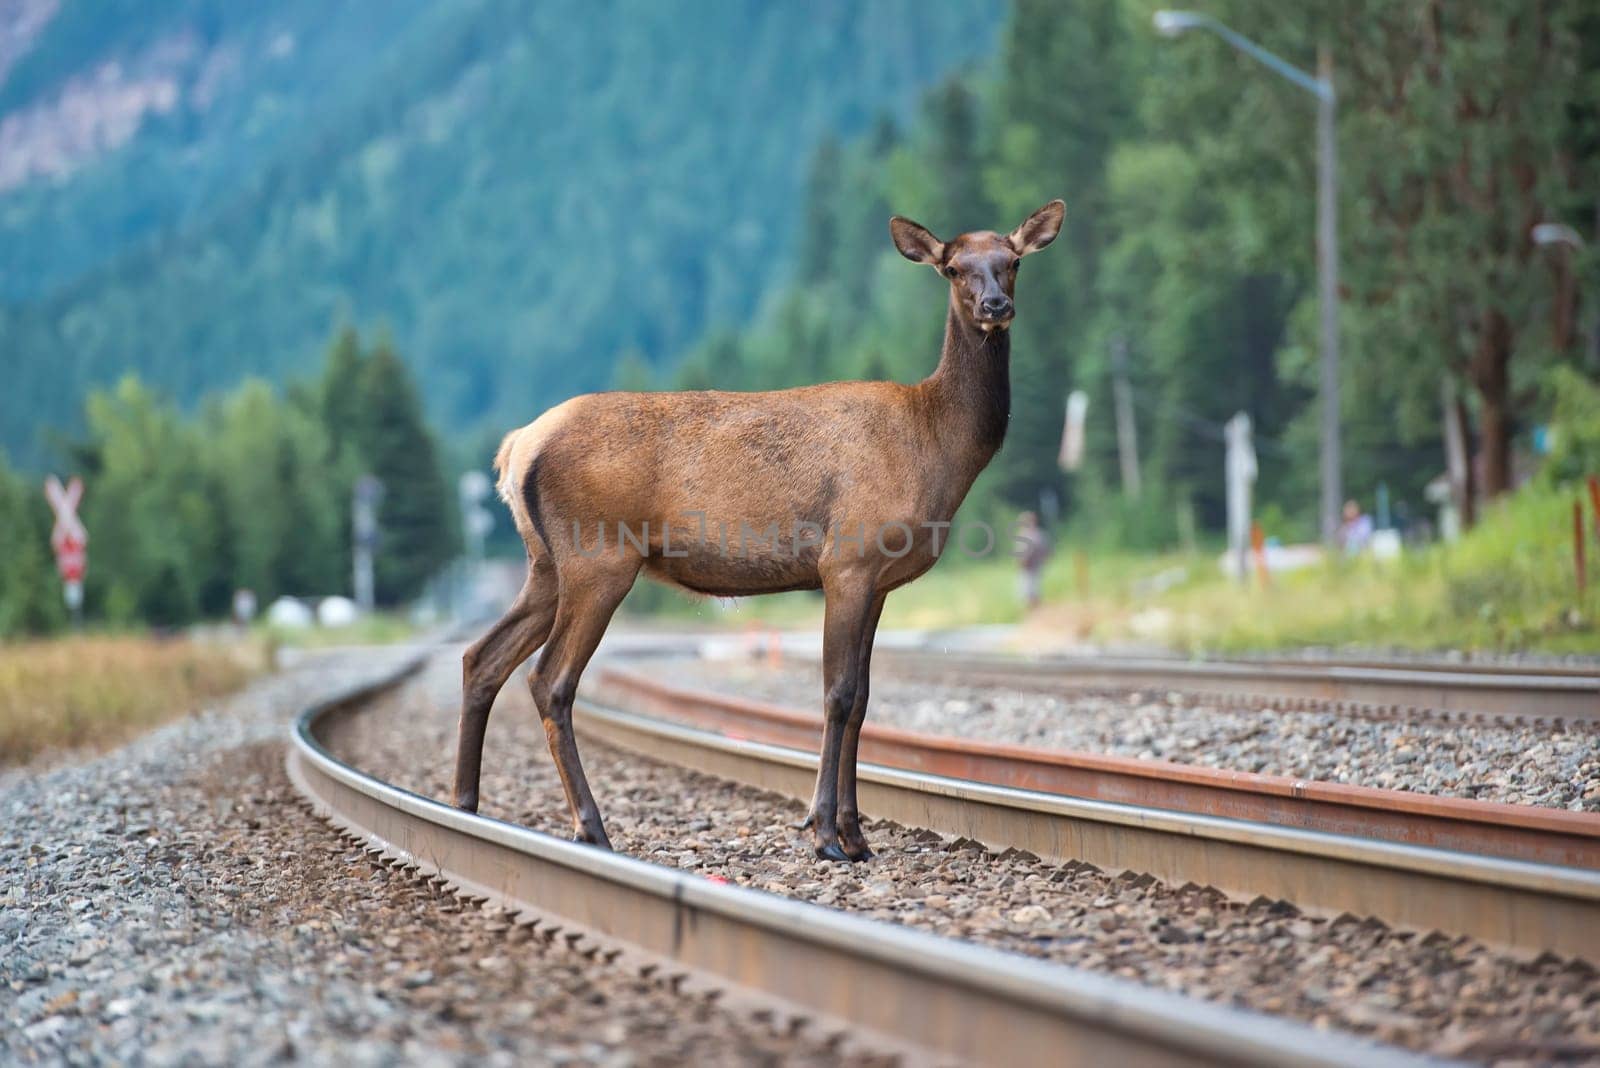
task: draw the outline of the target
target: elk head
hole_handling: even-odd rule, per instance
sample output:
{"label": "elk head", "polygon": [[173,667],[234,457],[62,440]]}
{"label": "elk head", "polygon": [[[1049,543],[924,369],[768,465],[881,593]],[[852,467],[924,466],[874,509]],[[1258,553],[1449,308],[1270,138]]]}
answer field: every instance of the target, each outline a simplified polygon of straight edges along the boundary
{"label": "elk head", "polygon": [[898,251],[909,260],[933,266],[951,282],[951,305],[967,323],[986,332],[1008,327],[1015,313],[1013,294],[1020,258],[1048,246],[1058,235],[1065,213],[1064,201],[1054,200],[1043,206],[1008,235],[983,230],[964,234],[943,243],[930,230],[899,215],[890,220],[891,236]]}

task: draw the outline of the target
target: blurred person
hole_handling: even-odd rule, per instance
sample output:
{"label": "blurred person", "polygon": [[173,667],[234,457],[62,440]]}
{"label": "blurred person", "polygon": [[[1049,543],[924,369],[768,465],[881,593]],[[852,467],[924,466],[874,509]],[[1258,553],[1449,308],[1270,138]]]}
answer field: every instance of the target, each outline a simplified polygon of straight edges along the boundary
{"label": "blurred person", "polygon": [[1365,514],[1355,500],[1346,500],[1343,510],[1343,521],[1339,529],[1339,540],[1346,556],[1357,556],[1367,548],[1371,540],[1374,529],[1372,518]]}
{"label": "blurred person", "polygon": [[1035,512],[1027,511],[1020,514],[1014,540],[1014,554],[1019,563],[1019,593],[1030,610],[1038,607],[1041,599],[1041,587],[1042,571],[1052,551],[1049,537],[1040,524]]}

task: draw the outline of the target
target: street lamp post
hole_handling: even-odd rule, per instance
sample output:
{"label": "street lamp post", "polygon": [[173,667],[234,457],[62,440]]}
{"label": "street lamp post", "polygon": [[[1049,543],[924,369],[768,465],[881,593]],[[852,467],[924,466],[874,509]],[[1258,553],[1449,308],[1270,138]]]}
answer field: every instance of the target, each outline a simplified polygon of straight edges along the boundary
{"label": "street lamp post", "polygon": [[1341,508],[1341,466],[1338,299],[1336,98],[1330,54],[1326,48],[1319,49],[1318,73],[1315,77],[1281,59],[1210,16],[1190,11],[1162,10],[1152,16],[1156,31],[1170,38],[1199,28],[1212,32],[1318,99],[1318,192],[1317,241],[1320,311],[1321,366],[1320,371],[1320,524],[1323,542],[1331,544],[1336,538]]}
{"label": "street lamp post", "polygon": [[[1581,235],[1571,226],[1560,223],[1543,222],[1533,226],[1530,235],[1536,244],[1543,247],[1556,246],[1565,246],[1570,252],[1582,252],[1585,247],[1585,243]],[[1595,367],[1600,368],[1600,315],[1597,315],[1593,331],[1589,339],[1590,349],[1589,358]],[[1581,331],[1581,326],[1575,326],[1574,331]],[[1581,294],[1577,299],[1581,308]]]}

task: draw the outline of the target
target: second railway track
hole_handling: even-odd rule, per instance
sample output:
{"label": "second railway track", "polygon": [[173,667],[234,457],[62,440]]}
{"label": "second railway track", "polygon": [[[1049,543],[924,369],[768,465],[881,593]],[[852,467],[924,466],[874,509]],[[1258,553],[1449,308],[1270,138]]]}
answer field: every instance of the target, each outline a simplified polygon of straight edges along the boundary
{"label": "second railway track", "polygon": [[[863,757],[882,766],[1004,787],[1120,803],[1534,862],[1600,870],[1600,815],[1336,783],[1227,769],[920,732],[868,721],[862,734]],[[684,722],[744,739],[814,752],[821,734],[817,714],[776,704],[664,682],[657,673],[612,663],[596,670],[597,692],[617,706]]]}
{"label": "second railway track", "polygon": [[1515,667],[1507,669],[1466,665],[1385,665],[1358,663],[1185,661],[1165,658],[1088,657],[1020,657],[886,649],[874,654],[875,665],[924,677],[959,677],[969,684],[1118,689],[1166,689],[1227,703],[1271,701],[1295,708],[1298,704],[1332,705],[1378,713],[1410,713],[1445,718],[1471,718],[1556,723],[1600,723],[1600,669]]}
{"label": "second railway track", "polygon": [[[1110,768],[1075,769],[1019,750],[869,727],[862,733],[861,807],[875,816],[1062,860],[1086,861],[1103,868],[1147,873],[1175,885],[1191,881],[1239,896],[1284,899],[1326,913],[1376,917],[1396,926],[1468,935],[1527,953],[1551,952],[1600,960],[1600,870],[1493,856],[1236,818],[1084,797],[1069,784],[1116,779]],[[641,673],[610,666],[599,678],[601,701],[583,702],[579,731],[612,744],[797,798],[807,798],[815,775],[814,722],[749,702],[666,686]],[[1459,824],[1452,833],[1464,840],[1496,840],[1510,850],[1594,859],[1600,852],[1600,817],[1560,812],[1525,812],[1530,825],[1518,825],[1508,807],[1407,798],[1436,808],[1382,823],[1399,835],[1409,817]],[[1224,796],[1232,779],[1242,808],[1263,797],[1233,775],[1195,768],[1188,784],[1196,798],[1208,787]],[[1299,817],[1306,822],[1349,820],[1338,799],[1318,814],[1318,798],[1264,795],[1288,808],[1298,801],[1313,810]],[[1049,793],[1038,788],[1055,770],[1070,786]],[[1367,809],[1381,811],[1384,791],[1368,791]],[[965,777],[929,773],[930,768],[962,768]],[[1116,769],[1131,779],[1139,769]]]}

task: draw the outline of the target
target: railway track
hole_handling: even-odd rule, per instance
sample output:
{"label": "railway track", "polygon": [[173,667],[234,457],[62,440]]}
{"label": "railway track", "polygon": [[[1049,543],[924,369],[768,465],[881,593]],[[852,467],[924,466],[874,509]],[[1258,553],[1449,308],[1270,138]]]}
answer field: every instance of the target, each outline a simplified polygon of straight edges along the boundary
{"label": "railway track", "polygon": [[[880,766],[1012,789],[1067,796],[1530,862],[1600,871],[1600,815],[1300,779],[1203,766],[1072,751],[1044,749],[910,731],[867,722],[862,734],[862,759]],[[595,693],[610,705],[686,723],[736,738],[815,753],[821,735],[816,713],[666,683],[645,671],[609,662],[595,669]]]}
{"label": "railway track", "polygon": [[[290,778],[320,813],[410,870],[447,881],[467,898],[509,909],[547,935],[593,946],[597,961],[704,979],[757,999],[773,999],[829,1023],[864,1031],[920,1056],[997,1064],[1026,1060],[1100,1065],[1116,1058],[1139,1064],[1413,1064],[1410,1056],[1357,1039],[925,934],[583,847],[504,822],[464,813],[370,777],[330,755],[328,738],[405,677],[401,675],[306,711],[294,726],[288,760]],[[688,728],[659,723],[652,745],[689,746]],[[592,732],[602,715],[591,706],[583,713],[584,729]],[[929,794],[931,807],[961,802],[960,796]],[[698,731],[721,752],[736,743]],[[613,710],[611,723],[641,720]],[[793,756],[784,756],[769,766],[793,768]]]}
{"label": "railway track", "polygon": [[1407,714],[1448,719],[1522,720],[1537,723],[1600,723],[1600,671],[1579,668],[1477,667],[1470,665],[1390,665],[1359,661],[1322,663],[1286,661],[1220,662],[1150,658],[1020,657],[920,651],[889,648],[874,653],[874,667],[924,678],[958,678],[966,684],[1057,689],[1170,690],[1232,706],[1273,702],[1284,708],[1333,706],[1373,714]]}
{"label": "railway track", "polygon": [[[1539,862],[1111,800],[1040,789],[1050,770],[1065,773],[1055,783],[1162,782],[1160,765],[1081,768],[1011,748],[867,726],[862,733],[861,806],[875,817],[1106,869],[1146,873],[1176,886],[1188,882],[1217,888],[1235,897],[1281,899],[1320,913],[1371,916],[1397,927],[1468,935],[1530,956],[1545,952],[1600,961],[1600,869]],[[581,703],[579,732],[620,747],[801,799],[808,798],[815,774],[815,718],[730,698],[671,687],[638,673],[607,664],[597,677],[599,699]],[[1594,860],[1600,822],[1595,816],[1365,790],[1374,798],[1360,813],[1372,825],[1403,832],[1408,815],[1382,812],[1384,800],[1413,802],[1438,823],[1456,822],[1458,839],[1499,844],[1514,852]],[[1248,780],[1269,778],[1193,768],[1171,768],[1178,774],[1168,798],[1237,797],[1244,808],[1268,802],[1304,821],[1336,822],[1343,804],[1309,793],[1267,793]]]}

